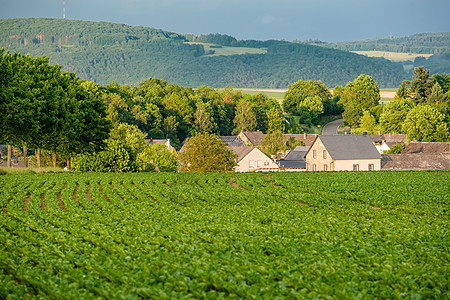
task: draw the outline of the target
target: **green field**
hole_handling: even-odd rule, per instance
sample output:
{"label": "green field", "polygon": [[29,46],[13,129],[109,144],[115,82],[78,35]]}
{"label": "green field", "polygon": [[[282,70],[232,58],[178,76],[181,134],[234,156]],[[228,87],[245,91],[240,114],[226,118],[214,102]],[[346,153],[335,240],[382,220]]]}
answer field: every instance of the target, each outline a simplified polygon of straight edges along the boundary
{"label": "green field", "polygon": [[214,44],[207,43],[193,42],[187,42],[187,44],[194,44],[203,45],[204,48],[207,53],[210,51],[214,51],[214,54],[209,54],[206,56],[226,56],[233,55],[254,54],[263,54],[267,53],[267,49],[258,48],[238,47],[234,47],[222,46]]}
{"label": "green field", "polygon": [[55,173],[0,176],[0,299],[35,298],[64,299],[213,298],[362,298],[433,298],[448,299],[450,295],[450,224],[450,172],[307,172],[309,173],[225,174],[95,174]]}

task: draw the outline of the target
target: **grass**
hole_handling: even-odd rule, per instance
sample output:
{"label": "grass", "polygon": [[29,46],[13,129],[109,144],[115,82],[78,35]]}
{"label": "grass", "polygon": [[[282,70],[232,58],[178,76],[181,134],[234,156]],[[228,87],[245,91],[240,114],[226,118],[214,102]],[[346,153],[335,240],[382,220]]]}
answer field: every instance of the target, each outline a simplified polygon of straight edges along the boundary
{"label": "grass", "polygon": [[24,174],[45,173],[47,173],[68,172],[61,168],[45,167],[37,168],[33,167],[23,168],[15,167],[11,168],[5,167],[0,167],[0,175],[9,175]]}
{"label": "grass", "polygon": [[393,62],[398,62],[413,61],[418,57],[423,57],[427,58],[433,55],[431,54],[427,54],[405,53],[394,52],[376,51],[353,51],[351,52],[370,57],[382,57]]}
{"label": "grass", "polygon": [[214,51],[214,54],[208,54],[206,55],[209,56],[228,56],[232,55],[255,54],[263,54],[268,53],[266,49],[257,48],[237,47],[220,46],[215,44],[204,43],[194,42],[188,42],[188,44],[196,44],[203,45],[204,48],[207,54],[210,50],[211,51]]}

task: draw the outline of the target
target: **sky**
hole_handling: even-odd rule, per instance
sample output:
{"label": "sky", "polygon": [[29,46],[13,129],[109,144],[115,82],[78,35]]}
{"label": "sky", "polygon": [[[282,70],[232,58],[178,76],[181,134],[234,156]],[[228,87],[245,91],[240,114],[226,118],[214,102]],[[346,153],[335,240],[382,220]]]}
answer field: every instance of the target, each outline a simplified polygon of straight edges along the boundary
{"label": "sky", "polygon": [[[130,25],[152,27],[178,33],[191,33],[197,35],[208,33],[218,33],[231,35],[241,40],[267,40],[272,39],[294,41],[317,40],[329,42],[351,41],[390,36],[397,37],[428,32],[450,32],[450,0],[444,0],[316,0],[65,0],[67,19],[94,21],[105,21]],[[27,18],[32,17],[63,18],[63,0],[0,0],[0,18]]]}

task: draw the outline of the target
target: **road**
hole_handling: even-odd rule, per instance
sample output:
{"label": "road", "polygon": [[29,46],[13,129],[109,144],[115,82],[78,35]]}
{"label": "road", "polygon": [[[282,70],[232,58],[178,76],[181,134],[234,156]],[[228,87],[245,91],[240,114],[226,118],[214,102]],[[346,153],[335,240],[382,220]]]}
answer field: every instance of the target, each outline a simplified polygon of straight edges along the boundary
{"label": "road", "polygon": [[322,131],[322,135],[336,135],[339,127],[343,122],[343,119],[340,119],[336,120],[326,124],[323,128]]}

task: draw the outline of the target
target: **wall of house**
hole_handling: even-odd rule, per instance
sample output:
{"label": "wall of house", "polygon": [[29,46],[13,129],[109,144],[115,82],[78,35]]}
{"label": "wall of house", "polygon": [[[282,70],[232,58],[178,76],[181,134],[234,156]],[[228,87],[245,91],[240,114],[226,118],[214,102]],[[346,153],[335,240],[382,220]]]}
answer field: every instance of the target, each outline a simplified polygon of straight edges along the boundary
{"label": "wall of house", "polygon": [[238,163],[237,167],[235,167],[235,172],[249,172],[257,170],[266,171],[271,171],[271,170],[275,171],[279,169],[278,165],[274,162],[262,152],[259,149],[255,148],[240,161]]}
{"label": "wall of house", "polygon": [[[326,150],[320,139],[316,139],[316,141],[311,147],[307,154],[305,159],[307,163],[307,171],[314,171],[314,164],[315,166],[315,171],[334,171],[334,166],[332,158]],[[326,155],[325,159],[323,154],[325,150]],[[314,156],[314,150],[316,154],[314,158]]]}
{"label": "wall of house", "polygon": [[381,159],[353,159],[351,160],[336,160],[334,163],[335,167],[334,167],[336,171],[353,171],[353,166],[357,164],[358,166],[358,170],[361,171],[368,171],[369,169],[369,164],[373,164],[374,168],[375,171],[379,171],[381,168]]}

